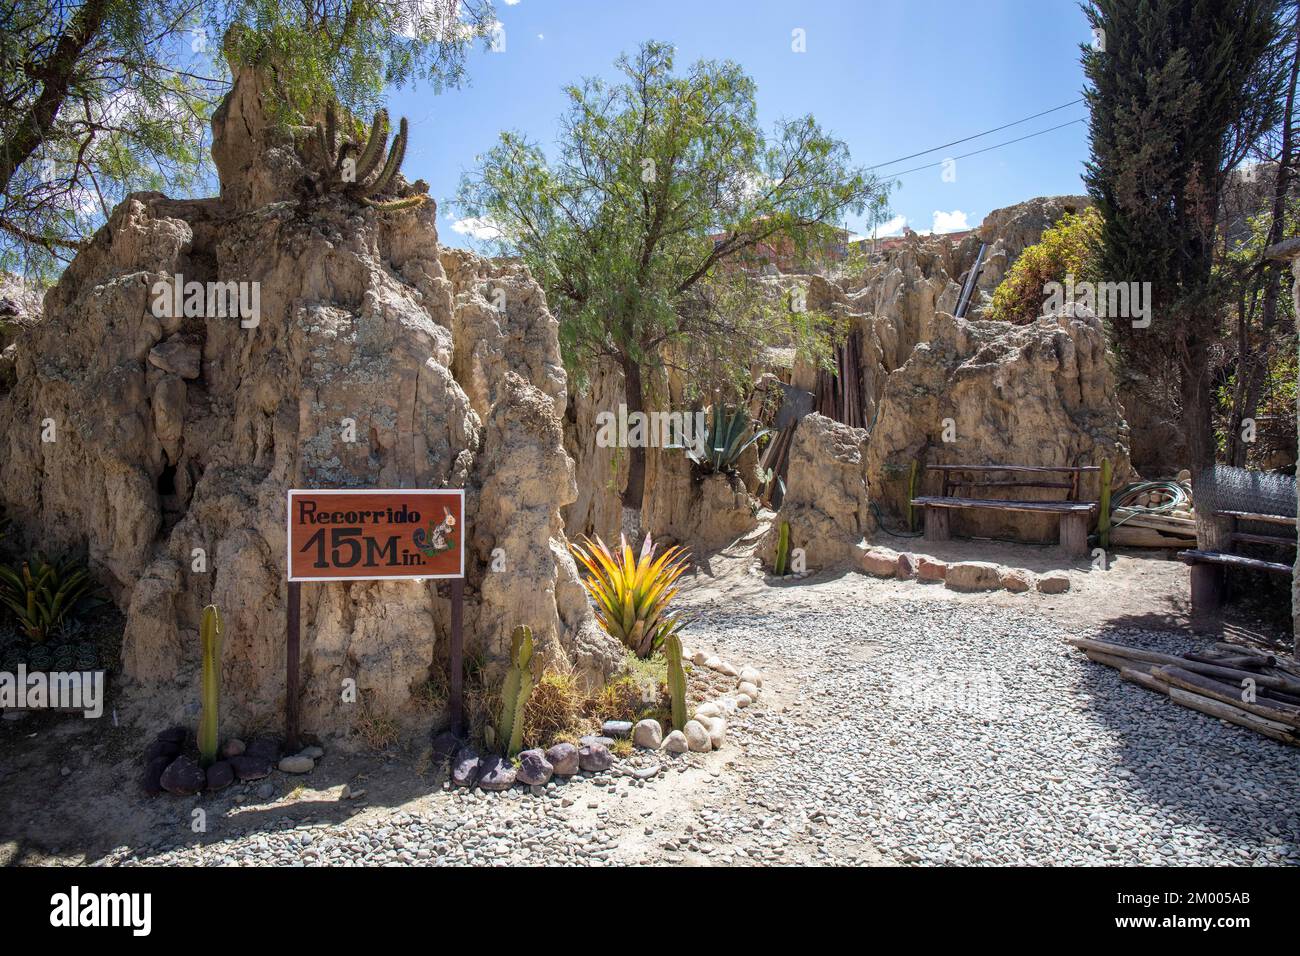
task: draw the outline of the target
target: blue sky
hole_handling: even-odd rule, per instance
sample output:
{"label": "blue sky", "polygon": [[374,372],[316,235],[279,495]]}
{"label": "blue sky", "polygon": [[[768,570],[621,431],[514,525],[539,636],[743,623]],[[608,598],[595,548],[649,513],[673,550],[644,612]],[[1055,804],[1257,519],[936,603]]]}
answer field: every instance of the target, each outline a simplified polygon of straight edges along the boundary
{"label": "blue sky", "polygon": [[[864,0],[860,2],[737,0],[495,0],[505,39],[502,52],[476,49],[470,60],[468,85],[436,95],[422,87],[391,91],[389,111],[411,119],[411,143],[403,170],[409,179],[424,178],[439,202],[440,237],[445,244],[474,246],[472,236],[453,227],[462,214],[452,204],[461,173],[507,129],[519,130],[549,149],[564,105],[561,87],[586,75],[612,75],[615,56],[653,38],[676,44],[679,65],[702,57],[735,59],[756,81],[759,116],[768,129],[777,118],[812,113],[823,127],[847,143],[856,164],[874,165],[974,134],[1078,99],[1083,85],[1077,46],[1091,39],[1085,19],[1075,0]],[[1079,123],[954,163],[946,178],[942,167],[905,174],[890,200],[895,219],[882,233],[900,231],[902,219],[916,231],[948,231],[978,224],[989,211],[1039,195],[1082,192],[1081,165],[1087,154],[1086,126]],[[1086,116],[1081,103],[976,140],[877,170],[886,175],[989,146]],[[807,52],[792,51],[792,30],[803,29]],[[849,228],[864,232],[864,223],[850,220]]]}

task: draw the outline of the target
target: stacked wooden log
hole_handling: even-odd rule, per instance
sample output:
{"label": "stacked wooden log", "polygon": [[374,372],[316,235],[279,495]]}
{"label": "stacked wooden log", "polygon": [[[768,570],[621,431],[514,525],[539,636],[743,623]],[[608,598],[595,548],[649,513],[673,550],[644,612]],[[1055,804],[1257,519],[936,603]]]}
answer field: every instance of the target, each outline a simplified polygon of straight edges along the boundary
{"label": "stacked wooden log", "polygon": [[1112,522],[1124,522],[1114,527],[1109,535],[1112,545],[1127,547],[1175,548],[1196,547],[1196,518],[1189,512],[1172,512],[1165,514],[1140,512],[1127,507],[1117,507],[1112,510]]}
{"label": "stacked wooden log", "polygon": [[1110,544],[1127,547],[1176,548],[1196,547],[1197,536],[1190,484],[1182,481],[1141,483],[1127,487],[1114,496],[1112,505]]}
{"label": "stacked wooden log", "polygon": [[1248,728],[1269,737],[1293,745],[1300,745],[1300,663],[1292,659],[1278,657],[1241,645],[1216,642],[1210,650],[1177,656],[1087,638],[1069,638],[1066,642],[1082,650],[1090,660],[1118,669],[1121,678],[1170,697],[1174,702],[1206,714]]}

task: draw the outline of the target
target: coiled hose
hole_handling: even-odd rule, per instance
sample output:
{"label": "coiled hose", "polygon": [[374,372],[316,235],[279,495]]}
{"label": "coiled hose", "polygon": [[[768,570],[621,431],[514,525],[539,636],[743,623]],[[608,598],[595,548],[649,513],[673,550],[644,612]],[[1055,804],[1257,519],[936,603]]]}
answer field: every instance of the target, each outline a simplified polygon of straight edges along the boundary
{"label": "coiled hose", "polygon": [[[1139,514],[1162,514],[1174,511],[1191,500],[1190,492],[1183,483],[1172,480],[1158,480],[1135,483],[1126,486],[1113,496],[1111,501],[1112,513],[1119,508],[1129,509],[1134,513],[1112,521],[1111,528],[1116,527]],[[1160,505],[1145,505],[1137,504],[1138,499],[1154,491],[1164,496],[1165,500]]]}

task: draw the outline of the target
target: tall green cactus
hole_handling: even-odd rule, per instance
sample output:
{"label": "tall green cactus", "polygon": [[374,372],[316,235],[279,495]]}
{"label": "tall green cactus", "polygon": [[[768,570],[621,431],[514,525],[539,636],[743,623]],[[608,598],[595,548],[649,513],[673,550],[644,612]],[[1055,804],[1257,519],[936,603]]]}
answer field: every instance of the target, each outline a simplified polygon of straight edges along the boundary
{"label": "tall green cactus", "polygon": [[504,748],[507,756],[514,756],[522,747],[523,715],[527,702],[533,688],[533,679],[529,664],[533,653],[533,638],[531,628],[519,625],[512,634],[511,655],[512,663],[506,674],[502,692],[501,711],[495,736]]}
{"label": "tall green cactus", "polygon": [[783,520],[779,527],[779,531],[774,564],[774,573],[778,576],[786,575],[789,550],[789,523]]}
{"label": "tall green cactus", "polygon": [[680,636],[674,632],[665,640],[665,652],[667,660],[667,680],[671,700],[672,722],[675,729],[682,729],[687,721],[685,694],[686,690],[686,681],[682,657],[682,650]]}
{"label": "tall green cactus", "polygon": [[218,609],[214,604],[203,609],[201,624],[201,642],[202,664],[201,689],[201,713],[197,736],[202,766],[206,767],[215,761],[218,747],[218,710],[220,687],[221,622]]}
{"label": "tall green cactus", "polygon": [[1108,549],[1111,525],[1111,489],[1112,471],[1111,464],[1108,458],[1103,458],[1100,465],[1100,484],[1098,530],[1101,549]]}
{"label": "tall green cactus", "polygon": [[[420,181],[407,188],[405,195],[387,199],[374,198],[392,187],[404,159],[409,135],[408,122],[403,117],[390,147],[388,141],[390,129],[388,113],[382,109],[376,113],[368,134],[361,140],[362,130],[345,111],[340,117],[341,108],[332,100],[326,107],[325,122],[295,128],[315,138],[315,148],[305,152],[304,157],[313,167],[312,178],[316,195],[341,192],[368,206],[385,211],[414,208],[428,202],[427,185]],[[353,161],[352,175],[345,178],[343,174],[345,164],[349,159]],[[380,168],[387,147],[387,159]]]}

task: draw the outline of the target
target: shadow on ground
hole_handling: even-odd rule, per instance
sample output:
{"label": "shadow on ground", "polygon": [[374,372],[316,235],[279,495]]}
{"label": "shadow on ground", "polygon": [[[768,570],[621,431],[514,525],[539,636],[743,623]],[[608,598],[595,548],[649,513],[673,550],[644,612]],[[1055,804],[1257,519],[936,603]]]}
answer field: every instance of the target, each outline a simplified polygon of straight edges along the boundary
{"label": "shadow on ground", "polygon": [[[1300,845],[1300,822],[1292,811],[1300,792],[1300,750],[1179,705],[1160,694],[1121,679],[1117,670],[1085,660],[1081,654],[1077,691],[1088,696],[1090,713],[1117,733],[1122,743],[1118,755],[1132,786],[1141,788],[1153,802],[1168,808],[1175,822],[1209,826],[1227,845],[1247,848],[1269,838],[1281,843],[1294,853]],[[1119,616],[1092,635],[1101,640],[1168,653],[1207,648],[1216,640],[1229,640],[1277,650],[1276,636],[1233,622],[1203,623],[1204,629],[1196,633],[1166,615]]]}

